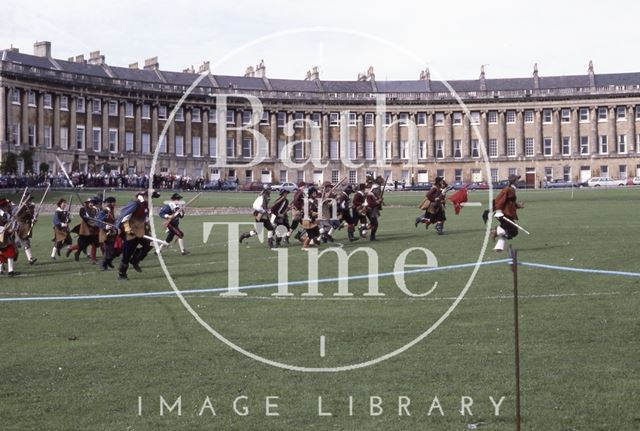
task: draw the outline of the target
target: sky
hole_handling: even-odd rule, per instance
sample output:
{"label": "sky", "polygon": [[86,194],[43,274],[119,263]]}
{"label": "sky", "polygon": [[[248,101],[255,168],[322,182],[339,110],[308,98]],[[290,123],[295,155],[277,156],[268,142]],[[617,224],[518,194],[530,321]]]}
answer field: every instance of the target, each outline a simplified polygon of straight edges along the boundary
{"label": "sky", "polygon": [[596,74],[639,71],[637,18],[640,14],[640,2],[630,0],[605,2],[588,0],[518,2],[514,1],[447,1],[315,0],[153,1],[119,0],[51,1],[3,0],[0,15],[0,49],[16,46],[21,52],[32,53],[34,41],[51,40],[53,57],[62,59],[100,49],[109,65],[124,66],[158,55],[161,70],[180,71],[192,65],[196,68],[205,60],[210,61],[214,74],[243,75],[246,67],[264,60],[268,78],[302,79],[312,66],[319,66],[321,80],[353,80],[370,66],[374,66],[376,81],[418,79],[420,71],[429,66],[433,79],[477,79],[483,64],[487,78],[530,77],[536,62],[541,76],[585,74],[589,60],[593,60]]}

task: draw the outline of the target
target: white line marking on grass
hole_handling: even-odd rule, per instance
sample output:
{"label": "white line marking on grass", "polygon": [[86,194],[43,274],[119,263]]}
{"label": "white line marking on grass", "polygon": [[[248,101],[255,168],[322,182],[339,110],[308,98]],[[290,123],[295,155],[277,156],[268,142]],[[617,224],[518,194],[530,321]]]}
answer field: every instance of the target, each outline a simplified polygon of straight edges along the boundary
{"label": "white line marking on grass", "polygon": [[321,336],[320,337],[320,357],[325,357],[325,336],[323,335]]}
{"label": "white line marking on grass", "polygon": [[461,206],[466,207],[479,207],[484,206],[484,204],[480,202],[465,202],[461,204]]}

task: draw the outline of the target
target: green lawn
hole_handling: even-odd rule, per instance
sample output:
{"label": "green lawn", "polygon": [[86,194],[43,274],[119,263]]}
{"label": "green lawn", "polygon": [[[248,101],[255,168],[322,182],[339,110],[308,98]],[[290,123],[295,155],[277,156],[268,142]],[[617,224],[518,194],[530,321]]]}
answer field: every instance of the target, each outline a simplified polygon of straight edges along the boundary
{"label": "green lawn", "polygon": [[[0,429],[92,430],[219,429],[257,430],[310,429],[356,430],[465,430],[468,424],[485,423],[479,429],[514,430],[513,322],[510,267],[502,264],[482,267],[462,302],[431,335],[402,354],[370,367],[337,373],[306,373],[279,369],[250,359],[216,339],[194,319],[175,296],[62,301],[0,302]],[[519,268],[523,430],[639,430],[640,368],[639,278]],[[406,275],[407,286],[416,293],[427,292],[437,280],[439,286],[425,299],[410,299],[399,290],[392,276],[378,279],[383,298],[365,298],[366,280],[350,281],[351,299],[336,299],[337,282],[319,284],[323,299],[303,298],[307,285],[290,286],[291,298],[273,298],[276,288],[250,289],[246,298],[225,298],[214,292],[184,296],[201,318],[236,345],[270,360],[306,367],[334,367],[371,360],[402,347],[430,327],[452,304],[471,274],[471,267],[445,271]],[[527,203],[520,221],[533,234],[513,240],[522,261],[573,267],[639,272],[640,189],[603,190],[549,191],[519,191],[519,198]],[[17,266],[22,275],[14,279],[0,277],[0,298],[171,291],[157,258],[151,254],[143,263],[144,274],[131,272],[129,282],[117,282],[115,272],[100,273],[83,258],[79,263],[64,258],[50,262],[50,216],[44,216],[35,231],[34,249],[39,263],[26,267],[23,255]],[[465,207],[457,217],[450,209],[444,237],[412,225],[422,193],[388,193],[378,243],[344,241],[346,231],[335,234],[346,252],[371,245],[379,255],[379,273],[394,271],[395,258],[408,247],[425,247],[433,252],[441,266],[477,261],[485,233],[478,207]],[[207,244],[202,242],[202,222],[251,221],[245,216],[186,217],[183,224],[192,255],[183,258],[172,248],[164,257],[179,290],[227,287],[227,229],[215,226]],[[275,283],[278,273],[277,254],[253,238],[240,247],[240,285]],[[254,193],[206,193],[197,206],[251,206]],[[307,280],[308,255],[294,242],[288,249],[289,281]],[[337,277],[336,258],[331,254],[322,257],[319,278]],[[182,395],[182,417],[175,412],[160,415],[159,396],[171,404]],[[350,260],[350,276],[369,273],[362,252]],[[381,398],[383,411],[380,416],[370,416],[370,397]],[[459,414],[463,396],[473,397],[472,416]],[[398,397],[410,398],[409,415],[398,416]],[[273,398],[279,416],[265,416],[265,400],[269,395]],[[487,204],[487,192],[472,192],[469,200]],[[198,415],[207,395],[216,411]],[[497,418],[489,397],[504,398]],[[237,415],[232,404],[239,395],[238,410],[248,405],[248,416]],[[505,258],[488,249],[484,261]],[[445,416],[437,409],[427,414],[437,396]],[[318,415],[318,397],[322,397],[322,410],[334,416]],[[325,357],[320,356],[320,336],[325,336]],[[121,205],[132,194],[118,191]],[[420,263],[416,255],[411,255],[406,263]],[[349,415],[349,396],[353,399],[353,416]],[[142,397],[142,415],[138,415],[138,397]]]}

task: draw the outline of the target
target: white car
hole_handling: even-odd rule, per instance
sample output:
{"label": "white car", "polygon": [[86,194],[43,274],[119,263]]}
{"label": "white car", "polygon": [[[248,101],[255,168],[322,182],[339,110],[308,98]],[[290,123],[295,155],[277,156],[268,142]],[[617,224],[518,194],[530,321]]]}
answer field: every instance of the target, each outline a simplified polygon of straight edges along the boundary
{"label": "white car", "polygon": [[297,190],[298,188],[294,183],[288,182],[283,182],[285,183],[275,184],[271,186],[272,191],[278,191],[285,190],[289,192],[293,192]]}
{"label": "white car", "polygon": [[625,186],[626,182],[623,180],[615,180],[609,177],[593,177],[587,181],[588,187],[608,187]]}

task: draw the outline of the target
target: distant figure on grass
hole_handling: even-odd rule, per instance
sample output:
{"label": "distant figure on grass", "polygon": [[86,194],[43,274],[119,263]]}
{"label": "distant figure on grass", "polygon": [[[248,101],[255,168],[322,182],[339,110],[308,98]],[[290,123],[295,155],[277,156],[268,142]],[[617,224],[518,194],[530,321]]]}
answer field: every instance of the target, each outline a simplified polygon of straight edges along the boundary
{"label": "distant figure on grass", "polygon": [[7,199],[0,199],[0,274],[4,274],[4,266],[6,263],[8,271],[7,274],[11,277],[18,274],[14,270],[14,262],[18,255],[18,250],[15,244],[15,224],[12,215],[11,202]]}
{"label": "distant figure on grass", "polygon": [[[182,256],[190,254],[185,247],[183,231],[179,227],[180,221],[184,216],[184,210],[182,207],[182,196],[175,192],[171,197],[170,201],[165,203],[161,208],[159,212],[160,217],[164,220],[164,225],[166,228],[168,233],[165,240],[169,245],[177,236],[177,240]],[[161,250],[169,246],[163,244]]]}
{"label": "distant figure on grass", "polygon": [[97,217],[99,230],[99,240],[103,253],[103,258],[101,264],[101,271],[106,271],[110,268],[114,268],[112,261],[121,254],[122,246],[122,239],[115,225],[115,207],[116,199],[113,197],[106,197],[103,207]]}
{"label": "distant figure on grass", "polygon": [[74,256],[76,261],[79,261],[80,253],[86,253],[87,248],[91,245],[90,252],[91,263],[96,264],[96,250],[99,245],[98,230],[95,219],[98,214],[97,201],[95,198],[89,198],[85,200],[84,205],[79,211],[79,215],[81,219],[80,224],[74,227],[71,231],[78,234],[77,244],[68,248],[67,252],[67,258],[71,252],[75,252]]}
{"label": "distant figure on grass", "polygon": [[441,236],[444,232],[444,222],[446,221],[445,208],[447,184],[442,177],[439,176],[435,178],[434,184],[430,190],[427,193],[425,198],[419,207],[420,209],[425,210],[425,214],[416,218],[415,223],[416,228],[421,223],[425,223],[427,230],[430,224],[435,224],[436,231]]}
{"label": "distant figure on grass", "polygon": [[514,222],[518,220],[517,209],[524,208],[524,204],[516,202],[516,184],[520,177],[519,175],[510,175],[508,178],[509,186],[504,188],[495,199],[493,203],[494,215],[501,225],[496,228],[491,230],[491,237],[497,242],[493,250],[500,252],[504,250],[506,240],[510,240],[518,235],[518,228],[513,224],[508,221],[510,220]]}
{"label": "distant figure on grass", "polygon": [[51,254],[51,259],[55,260],[56,256],[60,256],[60,250],[65,246],[70,246],[72,243],[72,239],[70,234],[69,225],[71,218],[67,202],[65,199],[60,199],[57,203],[56,209],[54,213],[52,222],[53,222],[54,237],[52,240],[54,244]]}
{"label": "distant figure on grass", "polygon": [[27,193],[25,196],[25,202],[15,216],[18,225],[17,234],[19,242],[23,247],[29,263],[32,265],[38,260],[32,256],[30,239],[32,236],[32,226],[35,216],[36,210],[31,193]]}

